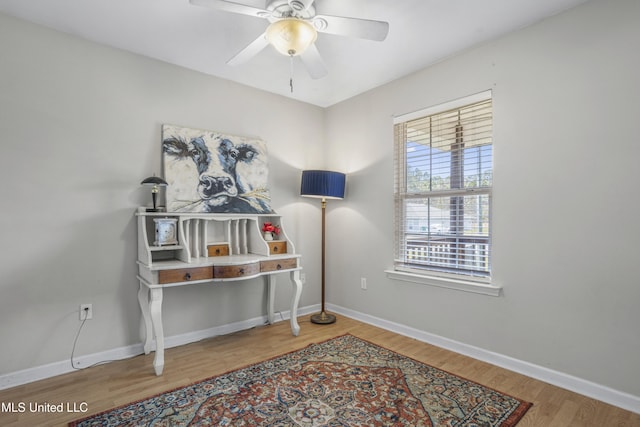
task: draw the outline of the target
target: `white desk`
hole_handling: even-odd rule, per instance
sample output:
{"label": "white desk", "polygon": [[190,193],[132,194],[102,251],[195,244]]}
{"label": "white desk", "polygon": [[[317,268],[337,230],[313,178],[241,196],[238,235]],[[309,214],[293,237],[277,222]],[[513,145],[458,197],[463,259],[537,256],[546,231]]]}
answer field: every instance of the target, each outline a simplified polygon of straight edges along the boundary
{"label": "white desk", "polygon": [[[300,255],[294,253],[294,246],[282,229],[279,240],[271,242],[265,241],[260,230],[265,221],[282,220],[278,215],[243,215],[148,213],[142,208],[138,210],[138,273],[139,287],[138,298],[142,313],[145,327],[144,352],[148,355],[153,349],[153,342],[155,338],[155,356],[153,365],[156,375],[161,375],[164,367],[164,339],[162,317],[163,288],[221,282],[243,280],[264,276],[267,286],[267,315],[269,324],[274,322],[274,305],[276,276],[289,272],[292,285],[291,310],[291,331],[294,336],[298,336],[300,328],[297,322],[297,310],[302,291]],[[155,246],[155,228],[151,227],[154,217],[177,218],[177,243],[165,246]]]}

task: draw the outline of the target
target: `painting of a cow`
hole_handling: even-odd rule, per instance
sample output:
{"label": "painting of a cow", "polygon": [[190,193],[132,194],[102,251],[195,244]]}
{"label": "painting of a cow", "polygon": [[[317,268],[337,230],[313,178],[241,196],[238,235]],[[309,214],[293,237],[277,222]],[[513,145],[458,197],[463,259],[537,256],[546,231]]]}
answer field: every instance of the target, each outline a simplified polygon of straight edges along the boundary
{"label": "painting of a cow", "polygon": [[167,125],[162,126],[162,144],[164,175],[168,185],[166,194],[168,212],[237,213],[273,213],[268,203],[269,195],[267,186],[268,164],[266,145],[262,140],[222,134],[217,132]]}

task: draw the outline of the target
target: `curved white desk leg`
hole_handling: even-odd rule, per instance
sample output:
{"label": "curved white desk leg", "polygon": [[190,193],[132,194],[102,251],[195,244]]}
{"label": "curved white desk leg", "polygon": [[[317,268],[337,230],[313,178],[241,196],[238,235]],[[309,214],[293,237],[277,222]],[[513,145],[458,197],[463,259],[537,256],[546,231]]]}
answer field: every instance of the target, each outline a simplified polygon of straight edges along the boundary
{"label": "curved white desk leg", "polygon": [[300,331],[300,327],[297,321],[297,314],[298,306],[302,291],[302,283],[300,277],[300,271],[296,270],[291,272],[291,279],[293,287],[293,293],[291,303],[291,318],[290,318],[292,334],[295,336],[298,336]]}
{"label": "curved white desk leg", "polygon": [[269,324],[273,324],[275,320],[274,312],[275,290],[276,282],[275,278],[273,274],[266,275],[267,285],[267,315]]}
{"label": "curved white desk leg", "polygon": [[152,288],[150,291],[150,313],[156,344],[156,352],[153,365],[157,376],[161,375],[164,367],[164,339],[161,312],[161,308],[163,296],[163,292],[162,288]]}
{"label": "curved white desk leg", "polygon": [[142,313],[145,327],[144,352],[145,354],[149,354],[152,348],[153,328],[150,315],[149,302],[149,290],[144,283],[140,279],[140,285],[138,293],[138,298]]}

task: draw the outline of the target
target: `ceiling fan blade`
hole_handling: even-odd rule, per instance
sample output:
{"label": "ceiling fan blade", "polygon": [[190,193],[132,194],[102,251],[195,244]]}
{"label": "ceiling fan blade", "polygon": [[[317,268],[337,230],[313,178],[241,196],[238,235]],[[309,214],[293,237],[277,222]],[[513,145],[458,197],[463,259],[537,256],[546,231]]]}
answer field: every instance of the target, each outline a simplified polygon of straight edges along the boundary
{"label": "ceiling fan blade", "polygon": [[207,7],[217,10],[264,18],[270,15],[268,11],[238,3],[222,0],[189,0],[192,5]]}
{"label": "ceiling fan blade", "polygon": [[239,65],[247,61],[256,55],[261,51],[269,44],[264,34],[262,34],[242,50],[229,60],[228,59],[227,64],[232,66]]}
{"label": "ceiling fan blade", "polygon": [[314,26],[320,32],[344,36],[349,36],[378,41],[383,41],[388,34],[389,26],[389,22],[347,17],[324,15],[316,15],[312,20]]}
{"label": "ceiling fan blade", "polygon": [[315,44],[311,44],[304,53],[300,55],[301,60],[312,78],[315,79],[319,79],[327,75],[328,72],[325,65],[323,60]]}

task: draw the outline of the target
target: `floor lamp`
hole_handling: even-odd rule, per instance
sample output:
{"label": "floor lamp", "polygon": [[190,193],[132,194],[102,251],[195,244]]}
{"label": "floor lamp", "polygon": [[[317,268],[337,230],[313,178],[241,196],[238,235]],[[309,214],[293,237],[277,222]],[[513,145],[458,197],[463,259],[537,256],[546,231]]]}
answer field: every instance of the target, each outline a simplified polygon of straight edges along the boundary
{"label": "floor lamp", "polygon": [[321,198],[322,212],[322,234],[321,257],[321,287],[322,299],[321,312],[311,316],[311,322],[318,324],[328,324],[333,323],[337,320],[334,315],[326,313],[325,308],[325,221],[326,199],[343,199],[345,188],[345,174],[338,172],[319,170],[306,170],[302,172],[301,189],[301,196]]}

